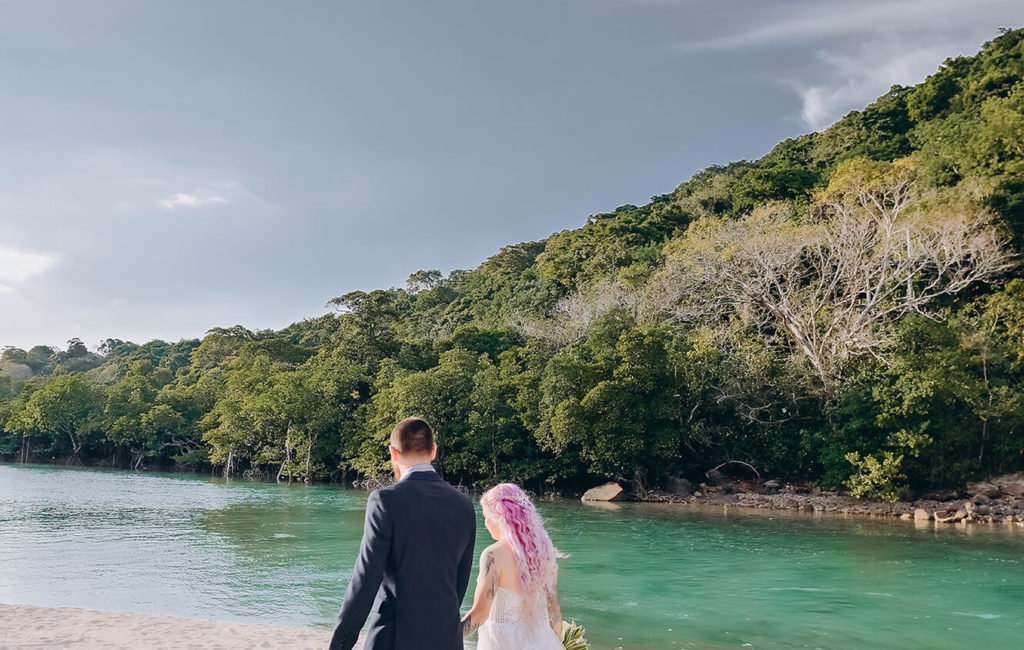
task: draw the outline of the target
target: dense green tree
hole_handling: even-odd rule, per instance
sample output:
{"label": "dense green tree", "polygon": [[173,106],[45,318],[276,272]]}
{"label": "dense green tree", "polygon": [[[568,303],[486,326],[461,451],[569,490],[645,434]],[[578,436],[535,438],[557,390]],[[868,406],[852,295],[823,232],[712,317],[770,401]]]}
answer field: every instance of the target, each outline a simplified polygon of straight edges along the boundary
{"label": "dense green tree", "polygon": [[[170,425],[172,418],[166,411],[170,407],[163,406],[157,407],[156,401],[160,390],[174,378],[167,368],[156,368],[147,360],[135,361],[131,369],[119,382],[107,388],[104,412],[105,420],[104,430],[108,439],[117,445],[127,448],[132,457],[132,467],[139,468],[145,458],[157,455],[162,451],[165,438],[178,431],[178,424]],[[150,415],[154,408],[162,409],[158,414]]]}
{"label": "dense green tree", "polygon": [[487,461],[474,453],[470,440],[469,418],[472,408],[473,379],[479,367],[480,357],[472,352],[455,349],[441,354],[437,366],[426,371],[414,372],[397,370],[392,381],[375,394],[368,422],[369,436],[361,448],[357,469],[368,472],[379,472],[385,467],[387,437],[395,422],[413,415],[425,418],[433,425],[440,450],[437,461],[438,470],[451,479],[464,481],[479,474]]}
{"label": "dense green tree", "polygon": [[5,363],[26,364],[27,352],[23,349],[12,346],[5,346],[0,353],[0,363]]}
{"label": "dense green tree", "polygon": [[8,426],[23,436],[34,438],[33,447],[41,447],[53,453],[70,452],[70,463],[81,464],[83,452],[100,441],[99,431],[102,408],[102,393],[79,373],[68,373],[55,376],[39,386],[22,405],[13,412]]}
{"label": "dense green tree", "polygon": [[372,374],[377,368],[380,359],[391,357],[398,353],[400,345],[397,329],[399,320],[407,310],[409,304],[408,295],[403,290],[391,289],[368,292],[354,291],[332,299],[328,304],[341,312],[339,327],[332,340],[333,345],[341,347],[349,358],[361,365],[365,372]]}
{"label": "dense green tree", "polygon": [[30,367],[36,375],[51,371],[56,364],[54,358],[56,355],[56,350],[48,346],[38,345],[29,349],[26,354],[24,363]]}

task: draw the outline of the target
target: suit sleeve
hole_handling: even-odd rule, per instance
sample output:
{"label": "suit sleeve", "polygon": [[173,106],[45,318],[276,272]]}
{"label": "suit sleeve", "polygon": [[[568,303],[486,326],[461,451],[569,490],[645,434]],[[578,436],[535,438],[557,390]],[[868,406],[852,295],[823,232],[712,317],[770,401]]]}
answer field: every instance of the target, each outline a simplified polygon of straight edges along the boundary
{"label": "suit sleeve", "polygon": [[476,515],[471,506],[470,513],[469,540],[464,551],[458,567],[457,583],[458,597],[460,603],[464,600],[470,579],[474,557],[475,542],[476,534]]}
{"label": "suit sleeve", "polygon": [[382,583],[384,571],[391,545],[392,533],[392,524],[377,492],[372,492],[367,501],[364,530],[360,551],[347,589],[330,644],[330,650],[351,650],[356,642]]}

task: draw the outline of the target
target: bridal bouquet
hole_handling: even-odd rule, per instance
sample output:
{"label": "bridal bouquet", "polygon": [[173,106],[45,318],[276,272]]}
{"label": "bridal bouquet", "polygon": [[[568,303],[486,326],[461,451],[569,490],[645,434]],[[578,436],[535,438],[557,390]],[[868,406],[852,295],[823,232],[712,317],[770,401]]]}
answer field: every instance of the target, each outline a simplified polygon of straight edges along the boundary
{"label": "bridal bouquet", "polygon": [[563,621],[561,642],[566,650],[587,650],[589,646],[584,636],[586,630],[574,621],[569,622]]}

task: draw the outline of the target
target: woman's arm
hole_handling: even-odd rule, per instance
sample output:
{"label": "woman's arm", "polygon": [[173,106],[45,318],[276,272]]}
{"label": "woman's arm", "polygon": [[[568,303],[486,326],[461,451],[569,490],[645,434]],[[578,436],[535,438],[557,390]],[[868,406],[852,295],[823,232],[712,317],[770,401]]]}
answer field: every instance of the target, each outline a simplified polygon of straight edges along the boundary
{"label": "woman's arm", "polygon": [[547,611],[549,623],[557,636],[561,639],[563,623],[560,607],[557,594],[557,582],[547,592]]}
{"label": "woman's arm", "polygon": [[480,570],[474,595],[474,602],[472,607],[462,620],[463,637],[466,638],[486,621],[489,616],[491,607],[500,579],[500,571],[496,565],[496,559],[493,551],[489,548],[483,551],[480,561]]}

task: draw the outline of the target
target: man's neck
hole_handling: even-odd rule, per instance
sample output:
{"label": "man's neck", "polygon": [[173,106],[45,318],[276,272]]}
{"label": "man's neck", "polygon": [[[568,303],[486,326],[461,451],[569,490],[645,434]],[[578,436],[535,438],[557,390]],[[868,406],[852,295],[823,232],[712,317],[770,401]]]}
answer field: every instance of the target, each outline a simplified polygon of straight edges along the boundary
{"label": "man's neck", "polygon": [[410,474],[425,471],[435,471],[429,458],[418,462],[411,462],[407,465],[403,464],[399,465],[400,472],[399,477],[399,481]]}

